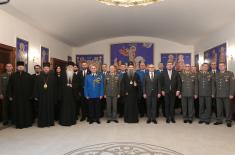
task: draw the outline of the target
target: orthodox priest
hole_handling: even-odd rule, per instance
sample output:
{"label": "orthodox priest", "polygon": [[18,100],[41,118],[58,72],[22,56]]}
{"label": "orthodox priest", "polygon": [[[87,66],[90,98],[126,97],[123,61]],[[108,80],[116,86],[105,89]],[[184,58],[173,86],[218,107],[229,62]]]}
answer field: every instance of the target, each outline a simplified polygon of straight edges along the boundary
{"label": "orthodox priest", "polygon": [[61,87],[62,85],[62,99],[60,113],[60,119],[59,123],[64,126],[68,126],[75,125],[76,123],[76,102],[78,99],[78,87],[79,85],[78,78],[74,72],[74,63],[72,62],[68,62],[68,64],[66,68],[66,72],[62,75],[61,83],[62,81]]}
{"label": "orthodox priest", "polygon": [[133,62],[129,62],[128,65],[128,69],[127,73],[124,73],[121,83],[121,92],[124,96],[125,94],[124,117],[124,121],[127,123],[137,123],[138,121],[138,106],[137,102],[139,97],[140,97],[140,88],[141,90],[140,80],[134,69],[134,65]]}
{"label": "orthodox priest", "polygon": [[34,100],[37,101],[38,101],[38,127],[45,127],[54,126],[54,106],[56,102],[56,89],[57,91],[56,84],[56,80],[55,75],[51,72],[50,71],[50,63],[43,63],[43,70],[41,74],[36,77],[34,88]]}
{"label": "orthodox priest", "polygon": [[31,75],[26,72],[25,71],[25,66],[24,62],[19,61],[21,62],[17,62],[17,72],[13,73],[9,80],[8,89],[8,91],[7,89],[9,99],[12,103],[13,109],[13,119],[17,129],[27,128],[28,127],[32,126],[32,120],[33,122],[32,113],[32,99],[32,90],[33,88],[32,83],[32,79]]}

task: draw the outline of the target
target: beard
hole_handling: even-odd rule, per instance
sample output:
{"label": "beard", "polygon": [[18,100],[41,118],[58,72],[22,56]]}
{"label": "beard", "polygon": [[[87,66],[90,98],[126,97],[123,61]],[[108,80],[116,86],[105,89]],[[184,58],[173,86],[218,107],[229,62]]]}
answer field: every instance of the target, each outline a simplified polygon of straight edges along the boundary
{"label": "beard", "polygon": [[67,80],[72,82],[73,77],[74,73],[74,71],[68,70],[66,72],[67,76]]}
{"label": "beard", "polygon": [[127,74],[128,74],[129,77],[134,77],[135,71],[133,70],[128,70]]}

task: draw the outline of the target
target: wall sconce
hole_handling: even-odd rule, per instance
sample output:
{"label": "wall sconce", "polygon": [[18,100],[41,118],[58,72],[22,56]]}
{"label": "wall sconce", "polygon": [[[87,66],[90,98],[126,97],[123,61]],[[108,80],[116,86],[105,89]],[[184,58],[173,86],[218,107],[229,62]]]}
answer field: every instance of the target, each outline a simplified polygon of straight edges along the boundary
{"label": "wall sconce", "polygon": [[235,56],[235,46],[230,46],[228,49],[227,54],[227,58],[229,61],[233,61]]}
{"label": "wall sconce", "polygon": [[33,59],[33,63],[38,63],[39,60],[40,59],[34,56]]}
{"label": "wall sconce", "polygon": [[30,49],[29,54],[29,60],[35,64],[39,64],[39,52],[35,49]]}

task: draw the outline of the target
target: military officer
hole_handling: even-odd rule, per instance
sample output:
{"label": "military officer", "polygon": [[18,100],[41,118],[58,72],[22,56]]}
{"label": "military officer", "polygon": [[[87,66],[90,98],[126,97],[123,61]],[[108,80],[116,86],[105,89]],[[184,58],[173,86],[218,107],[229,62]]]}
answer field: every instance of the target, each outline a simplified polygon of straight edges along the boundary
{"label": "military officer", "polygon": [[216,98],[217,110],[217,120],[214,124],[214,125],[218,125],[223,123],[223,119],[224,115],[223,112],[225,109],[226,122],[228,127],[230,127],[232,126],[231,113],[231,109],[230,100],[233,99],[234,89],[234,75],[232,72],[228,71],[226,71],[226,66],[224,62],[220,62],[219,65],[219,72],[217,72],[214,78],[212,88],[212,97],[214,97]]}
{"label": "military officer", "polygon": [[116,66],[112,66],[114,65],[110,66],[110,73],[106,75],[104,84],[105,88],[104,98],[106,98],[107,104],[107,112],[108,118],[107,123],[111,123],[109,122],[113,121],[117,123],[118,123],[117,116],[117,100],[120,96],[120,79],[118,74],[117,76],[117,70]]}
{"label": "military officer", "polygon": [[199,124],[206,123],[207,125],[210,124],[211,119],[211,115],[212,93],[212,79],[213,77],[211,73],[209,71],[208,73],[209,65],[206,63],[205,62],[202,66],[202,71],[199,72],[197,76],[198,84],[198,90],[195,94],[199,96]]}
{"label": "military officer", "polygon": [[90,67],[91,71],[91,74],[87,75],[85,78],[84,95],[87,98],[88,102],[89,123],[91,124],[94,122],[98,122],[96,123],[100,124],[100,119],[99,121],[100,115],[100,100],[103,98],[104,94],[104,81],[101,74],[97,74],[97,68],[95,65],[91,65]]}
{"label": "military officer", "polygon": [[9,101],[7,99],[6,93],[9,79],[13,71],[13,67],[12,64],[9,63],[5,65],[6,72],[1,75],[0,76],[0,100],[2,100],[2,113],[3,125],[7,125],[8,124],[9,116]]}
{"label": "military officer", "polygon": [[190,71],[191,67],[190,64],[185,64],[185,69],[184,71],[180,73],[181,83],[182,81],[181,93],[180,97],[182,102],[182,107],[184,123],[189,123],[191,124],[193,120],[194,114],[194,98],[196,99],[197,97],[196,93],[198,90],[198,86],[197,82],[196,75]]}

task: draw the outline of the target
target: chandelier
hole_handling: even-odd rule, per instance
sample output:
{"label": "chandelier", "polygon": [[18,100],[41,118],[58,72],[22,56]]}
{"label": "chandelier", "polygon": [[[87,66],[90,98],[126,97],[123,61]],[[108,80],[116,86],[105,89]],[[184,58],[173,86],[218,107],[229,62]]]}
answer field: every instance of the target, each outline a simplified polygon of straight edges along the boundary
{"label": "chandelier", "polygon": [[145,6],[155,3],[163,1],[164,0],[96,0],[107,5],[120,6],[125,7],[140,6]]}

